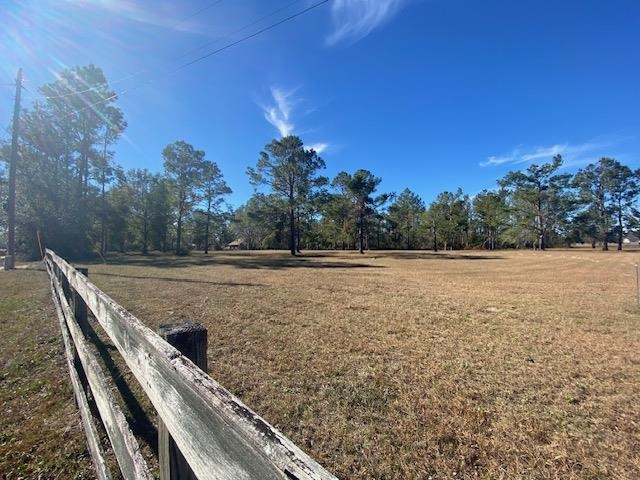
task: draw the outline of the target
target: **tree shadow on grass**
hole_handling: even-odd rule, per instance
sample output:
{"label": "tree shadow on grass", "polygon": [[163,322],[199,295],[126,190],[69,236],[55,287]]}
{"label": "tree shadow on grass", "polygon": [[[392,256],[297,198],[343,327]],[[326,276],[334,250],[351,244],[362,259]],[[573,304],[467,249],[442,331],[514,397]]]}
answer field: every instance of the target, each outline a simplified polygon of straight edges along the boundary
{"label": "tree shadow on grass", "polygon": [[384,257],[395,259],[404,259],[409,260],[416,259],[451,260],[495,260],[504,259],[504,257],[495,255],[485,255],[463,254],[454,254],[434,252],[417,251],[413,252],[405,251],[407,252],[385,252],[380,255]]}
{"label": "tree shadow on grass", "polygon": [[227,282],[221,282],[183,278],[176,278],[156,276],[143,276],[114,273],[100,272],[94,272],[91,276],[105,276],[145,280],[156,280],[180,283],[193,283],[215,285],[219,286],[240,287],[259,287],[266,286],[265,284],[251,283]]}
{"label": "tree shadow on grass", "polygon": [[111,344],[105,342],[96,331],[93,325],[95,321],[91,314],[88,321],[83,324],[84,328],[85,334],[89,340],[95,347],[102,361],[120,394],[128,413],[127,418],[132,431],[136,437],[141,438],[148,446],[157,458],[158,452],[158,432],[156,427],[148,414],[141,405],[137,396],[127,382],[126,377],[112,357],[112,353],[117,353],[117,348]]}
{"label": "tree shadow on grass", "polygon": [[223,253],[218,253],[207,256],[200,254],[195,254],[183,257],[152,254],[147,256],[135,255],[121,255],[107,259],[107,263],[111,265],[132,266],[144,266],[162,268],[178,268],[198,266],[217,266],[221,265],[244,269],[271,269],[275,270],[293,268],[334,269],[381,268],[385,266],[366,264],[368,263],[342,261],[338,260],[332,261],[332,255],[310,254],[295,257],[282,254],[275,255],[242,253],[235,254]]}

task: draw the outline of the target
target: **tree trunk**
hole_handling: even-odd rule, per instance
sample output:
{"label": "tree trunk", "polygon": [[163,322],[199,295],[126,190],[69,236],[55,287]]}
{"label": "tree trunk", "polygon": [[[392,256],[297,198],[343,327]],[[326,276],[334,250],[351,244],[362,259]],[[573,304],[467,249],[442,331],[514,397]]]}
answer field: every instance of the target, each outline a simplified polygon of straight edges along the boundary
{"label": "tree trunk", "polygon": [[296,215],[296,253],[301,253],[301,247],[300,249],[301,241],[301,229],[300,210],[298,207]]}
{"label": "tree trunk", "polygon": [[541,252],[546,248],[544,241],[545,225],[542,214],[542,210],[541,191],[539,187],[538,191],[537,210],[537,219],[539,235],[538,240],[538,247]]}
{"label": "tree trunk", "polygon": [[359,238],[360,254],[364,254],[364,223],[363,225],[364,217],[364,212],[363,208],[360,209],[359,222]]}
{"label": "tree trunk", "polygon": [[148,235],[149,237],[148,226],[147,213],[145,212],[142,214],[144,215],[143,224],[143,233],[142,252],[143,256],[148,254]]}
{"label": "tree trunk", "polygon": [[176,236],[176,255],[180,255],[181,251],[181,245],[182,223],[182,213],[180,212],[179,211],[178,218]]}
{"label": "tree trunk", "polygon": [[294,192],[295,178],[290,175],[288,184],[289,190],[288,194],[289,206],[289,246],[291,255],[294,256],[296,255],[295,235],[295,208],[294,203],[295,199]]}
{"label": "tree trunk", "polygon": [[295,211],[293,207],[294,206],[290,206],[289,211],[289,220],[290,226],[289,243],[290,251],[291,255],[296,256],[295,233]]}
{"label": "tree trunk", "polygon": [[101,254],[104,256],[107,252],[107,211],[106,188],[106,176],[103,170],[101,182],[101,198],[102,202],[101,209]]}
{"label": "tree trunk", "polygon": [[105,191],[106,187],[107,153],[107,145],[108,135],[105,133],[105,137],[103,153],[103,160],[104,164],[102,168],[101,183],[101,254],[104,256],[106,253],[106,222],[107,212],[106,193]]}
{"label": "tree trunk", "polygon": [[623,240],[623,235],[622,208],[621,203],[622,202],[618,201],[618,210],[617,214],[618,222],[618,245],[617,250],[620,251],[622,250]]}
{"label": "tree trunk", "polygon": [[210,221],[211,199],[210,197],[208,200],[207,212],[207,216],[205,230],[205,240],[204,253],[207,254],[209,253],[209,239]]}
{"label": "tree trunk", "polygon": [[205,228],[205,237],[204,254],[208,254],[209,252],[209,214],[207,214],[207,220]]}
{"label": "tree trunk", "polygon": [[433,251],[436,252],[438,251],[437,242],[437,236],[435,224],[435,221],[433,221],[432,224],[433,243]]}

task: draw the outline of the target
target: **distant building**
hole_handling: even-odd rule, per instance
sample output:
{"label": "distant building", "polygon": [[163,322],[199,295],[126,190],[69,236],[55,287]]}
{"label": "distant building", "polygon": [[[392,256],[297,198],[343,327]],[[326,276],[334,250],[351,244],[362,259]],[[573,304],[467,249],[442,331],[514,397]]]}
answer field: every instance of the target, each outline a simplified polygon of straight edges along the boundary
{"label": "distant building", "polygon": [[246,245],[245,241],[241,239],[236,239],[228,244],[227,247],[232,250],[243,250],[247,248]]}
{"label": "distant building", "polygon": [[637,244],[640,242],[640,238],[634,234],[628,234],[623,237],[623,243],[626,244]]}

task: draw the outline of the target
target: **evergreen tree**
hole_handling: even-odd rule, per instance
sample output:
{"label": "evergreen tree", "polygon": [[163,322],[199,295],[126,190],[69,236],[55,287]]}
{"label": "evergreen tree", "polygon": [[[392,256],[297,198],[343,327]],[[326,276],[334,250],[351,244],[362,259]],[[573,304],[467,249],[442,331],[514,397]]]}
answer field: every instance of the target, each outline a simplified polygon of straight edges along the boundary
{"label": "evergreen tree", "polygon": [[288,136],[278,140],[274,140],[265,146],[265,150],[261,153],[255,169],[250,167],[246,170],[253,186],[264,185],[269,187],[273,193],[286,202],[286,208],[289,221],[289,248],[292,256],[297,254],[297,244],[296,240],[297,228],[296,218],[297,212],[309,202],[312,193],[316,188],[325,184],[327,180],[316,173],[325,167],[324,161],[313,149],[309,150],[305,149],[301,140],[295,136]]}
{"label": "evergreen tree", "polygon": [[501,234],[507,225],[508,221],[507,207],[504,192],[495,192],[484,190],[473,198],[473,218],[475,226],[481,238],[483,248],[494,250],[496,247]]}
{"label": "evergreen tree", "polygon": [[352,175],[345,172],[340,172],[333,181],[332,185],[341,189],[341,193],[352,202],[357,213],[358,223],[359,250],[362,255],[364,253],[365,235],[365,220],[367,216],[375,212],[375,208],[379,205],[383,203],[388,199],[388,195],[384,194],[377,197],[372,196],[381,182],[381,178],[374,176],[370,171],[363,169],[359,169]]}
{"label": "evergreen tree", "polygon": [[411,249],[416,248],[416,244],[420,241],[423,231],[425,219],[425,205],[421,198],[416,194],[407,188],[396,197],[389,207],[388,218],[396,230],[400,232],[402,239],[402,246],[407,249]]}
{"label": "evergreen tree", "polygon": [[166,174],[174,191],[174,196],[176,216],[176,243],[175,252],[177,256],[183,254],[187,251],[182,246],[183,223],[186,217],[192,213],[192,209],[198,198],[197,194],[202,182],[205,166],[205,151],[197,150],[191,145],[183,141],[177,141],[172,144],[166,146],[162,153],[164,160],[164,166]]}
{"label": "evergreen tree", "polygon": [[459,187],[455,193],[446,191],[439,194],[434,202],[431,203],[426,214],[426,218],[427,226],[431,228],[433,250],[437,251],[440,244],[445,250],[449,249],[460,248],[468,246],[470,219],[470,210],[469,199]]}
{"label": "evergreen tree", "polygon": [[204,206],[205,223],[204,244],[204,253],[208,254],[210,239],[210,233],[211,223],[214,216],[220,213],[219,209],[223,201],[223,196],[233,193],[224,180],[222,173],[217,164],[211,161],[205,160],[203,164],[202,176],[199,189],[201,200]]}
{"label": "evergreen tree", "polygon": [[623,237],[627,219],[630,214],[632,205],[640,192],[640,186],[637,175],[627,166],[613,159],[604,159],[607,164],[607,185],[610,191],[610,209],[613,213],[616,226],[617,242],[618,244],[617,249],[622,251]]}
{"label": "evergreen tree", "polygon": [[579,205],[583,207],[583,211],[574,219],[574,229],[579,233],[589,235],[594,247],[598,236],[601,241],[603,250],[608,250],[608,237],[611,227],[611,213],[607,205],[608,187],[607,161],[603,158],[597,164],[591,164],[577,172],[572,181],[572,186],[577,189]]}
{"label": "evergreen tree", "polygon": [[[114,104],[118,96],[109,88],[102,72],[98,67],[92,65],[65,70],[59,74],[57,80],[40,88],[40,93],[47,98],[43,101],[38,101],[22,112],[19,147],[20,153],[17,175],[17,239],[19,250],[32,256],[38,255],[37,232],[41,231],[47,245],[67,257],[73,258],[87,255],[96,243],[104,243],[104,235],[101,228],[97,236],[93,228],[97,213],[101,214],[104,224],[105,204],[101,204],[102,211],[98,212],[98,193],[95,182],[104,186],[105,193],[112,176],[107,174],[105,161],[110,159],[108,147],[115,143],[126,126],[122,113]],[[100,171],[103,175],[91,175]]]}
{"label": "evergreen tree", "polygon": [[516,238],[520,241],[531,242],[539,249],[543,250],[549,245],[554,234],[560,233],[569,214],[572,206],[567,189],[569,185],[570,175],[566,174],[560,175],[556,173],[562,164],[562,156],[556,155],[551,163],[541,165],[531,164],[526,171],[510,172],[498,183],[507,193],[513,217],[512,238]]}

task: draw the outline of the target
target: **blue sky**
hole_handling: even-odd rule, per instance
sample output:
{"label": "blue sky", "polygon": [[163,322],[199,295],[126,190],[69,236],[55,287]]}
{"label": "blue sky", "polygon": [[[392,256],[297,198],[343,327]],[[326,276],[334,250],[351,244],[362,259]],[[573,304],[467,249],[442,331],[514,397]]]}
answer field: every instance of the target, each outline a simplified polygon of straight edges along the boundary
{"label": "blue sky", "polygon": [[[180,138],[207,152],[207,157],[217,162],[234,192],[229,202],[238,207],[253,192],[244,170],[255,164],[263,145],[282,134],[298,134],[307,145],[317,147],[327,164],[326,176],[365,167],[382,178],[381,191],[398,192],[408,186],[428,203],[440,192],[461,187],[469,195],[493,186],[508,171],[551,160],[556,153],[563,154],[570,172],[607,154],[635,168],[640,167],[640,1],[593,1],[333,0],[263,34],[186,67],[180,66],[314,4],[312,0],[129,1],[117,0],[24,0],[7,2],[0,12],[0,83],[12,82],[18,67],[25,69],[25,104],[29,105],[41,84],[51,81],[60,68],[92,63],[101,67],[116,92],[129,127],[116,147],[116,159],[123,167],[162,170],[162,147]],[[14,92],[0,85],[0,126],[9,126]]]}

